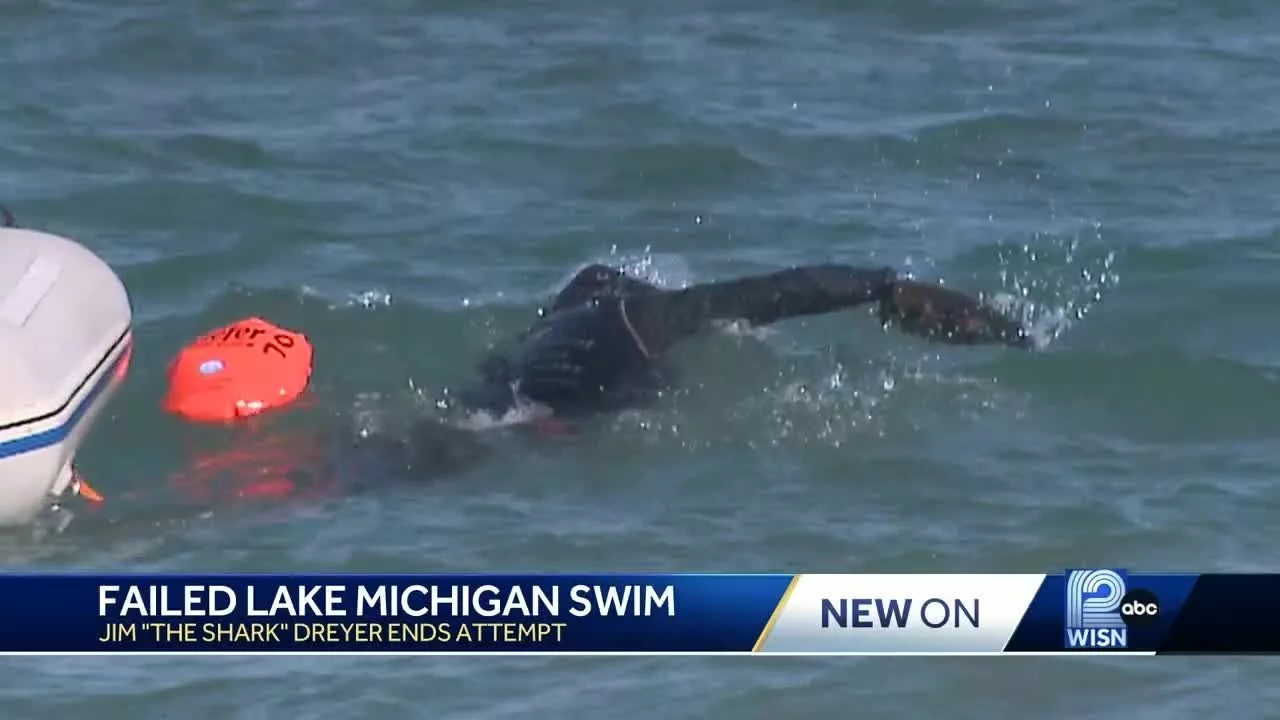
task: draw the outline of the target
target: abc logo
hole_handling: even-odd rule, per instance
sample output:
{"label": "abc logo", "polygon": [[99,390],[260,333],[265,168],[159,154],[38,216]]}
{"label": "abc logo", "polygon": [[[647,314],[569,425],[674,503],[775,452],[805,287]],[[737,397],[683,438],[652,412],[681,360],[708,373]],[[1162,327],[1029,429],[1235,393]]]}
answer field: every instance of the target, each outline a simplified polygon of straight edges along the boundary
{"label": "abc logo", "polygon": [[1160,609],[1158,598],[1150,591],[1142,589],[1134,589],[1125,594],[1120,605],[1120,616],[1127,627],[1143,627],[1155,623],[1159,617]]}

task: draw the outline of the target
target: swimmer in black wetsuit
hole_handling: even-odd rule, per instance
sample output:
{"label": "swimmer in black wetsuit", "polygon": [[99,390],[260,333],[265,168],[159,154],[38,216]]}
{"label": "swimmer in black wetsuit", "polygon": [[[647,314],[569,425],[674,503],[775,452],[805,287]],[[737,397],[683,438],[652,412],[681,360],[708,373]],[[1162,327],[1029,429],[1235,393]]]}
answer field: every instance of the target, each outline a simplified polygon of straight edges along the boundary
{"label": "swimmer in black wetsuit", "polygon": [[[794,268],[764,275],[696,285],[678,290],[661,289],[603,265],[591,265],[578,273],[509,353],[492,356],[482,364],[480,382],[459,394],[465,410],[484,411],[496,419],[523,405],[531,405],[554,417],[569,418],[632,406],[655,387],[660,360],[676,344],[710,330],[717,322],[742,320],[758,327],[794,317],[827,313],[877,303],[881,324],[945,343],[966,345],[995,343],[1028,350],[1034,346],[1023,326],[970,296],[935,285],[897,278],[894,271],[829,264]],[[485,454],[475,433],[429,421],[416,427],[407,437],[393,441],[408,469],[436,474],[462,468]]]}
{"label": "swimmer in black wetsuit", "polygon": [[520,341],[511,357],[493,357],[482,366],[483,382],[463,395],[463,404],[500,417],[523,400],[563,417],[627,407],[650,387],[659,361],[675,344],[709,330],[715,322],[742,320],[756,327],[799,316],[820,314],[878,302],[882,322],[931,338],[957,344],[1000,343],[1025,348],[1031,343],[1022,327],[966,295],[934,285],[897,279],[892,270],[826,265],[795,268],[764,275],[698,285],[678,290],[663,290],[602,265],[593,265],[579,272]]}

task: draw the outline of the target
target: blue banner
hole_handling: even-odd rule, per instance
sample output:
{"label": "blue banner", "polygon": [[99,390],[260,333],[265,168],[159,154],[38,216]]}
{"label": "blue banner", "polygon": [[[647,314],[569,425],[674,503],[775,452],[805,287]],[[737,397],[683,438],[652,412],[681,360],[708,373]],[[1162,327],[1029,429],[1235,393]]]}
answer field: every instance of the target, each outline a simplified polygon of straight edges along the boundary
{"label": "blue banner", "polygon": [[[1280,574],[1161,574],[1102,571],[1115,576],[1098,578],[1090,585],[1071,587],[1074,573],[1087,575],[1100,572],[1093,570],[1047,576],[1006,647],[1005,652],[1123,651],[1162,654],[1280,654],[1280,615],[1272,611],[1280,605]],[[1086,601],[1091,599],[1099,615],[1114,612],[1118,619],[1112,623],[1087,619]],[[1071,608],[1075,596],[1080,596],[1075,620]],[[1114,607],[1106,601],[1114,597]]]}
{"label": "blue banner", "polygon": [[[1005,652],[1121,651],[1138,652],[1158,652],[1185,644],[1187,635],[1173,632],[1175,628],[1203,623],[1205,618],[1183,612],[1201,575],[1129,573],[1120,570],[1080,570],[1046,577],[1006,647]],[[1280,575],[1271,576],[1270,591],[1280,601]],[[1071,607],[1075,603],[1078,619],[1073,621]],[[1073,574],[1086,578],[1073,584]]]}
{"label": "blue banner", "polygon": [[747,652],[753,648],[792,580],[791,575],[612,575],[8,575],[0,576],[0,653],[142,652]]}
{"label": "blue banner", "polygon": [[1280,575],[1145,574],[1095,567],[1058,574],[912,575],[585,574],[289,575],[0,575],[0,654],[113,653],[739,653],[851,655],[1125,652],[1151,655],[1181,653],[1251,654],[1280,653],[1280,619],[1268,610],[1280,603]]}

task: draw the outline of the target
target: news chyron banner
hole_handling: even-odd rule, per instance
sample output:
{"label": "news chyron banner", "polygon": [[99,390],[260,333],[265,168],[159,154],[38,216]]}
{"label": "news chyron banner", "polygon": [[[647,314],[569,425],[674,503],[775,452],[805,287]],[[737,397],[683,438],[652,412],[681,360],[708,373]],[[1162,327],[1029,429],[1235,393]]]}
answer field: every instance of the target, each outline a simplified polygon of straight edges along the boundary
{"label": "news chyron banner", "polygon": [[1108,653],[1272,653],[1280,650],[1280,575],[1142,574],[1115,569],[1081,569],[1053,575],[602,574],[593,575],[0,575],[0,654],[628,654],[983,655]]}

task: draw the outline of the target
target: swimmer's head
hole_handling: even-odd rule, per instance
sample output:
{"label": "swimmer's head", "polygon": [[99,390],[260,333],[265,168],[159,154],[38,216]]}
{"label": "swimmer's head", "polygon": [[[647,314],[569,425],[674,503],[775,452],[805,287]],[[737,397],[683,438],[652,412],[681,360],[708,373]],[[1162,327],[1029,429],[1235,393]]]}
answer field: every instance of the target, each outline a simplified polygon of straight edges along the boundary
{"label": "swimmer's head", "polygon": [[628,276],[624,272],[602,264],[592,264],[580,270],[555,298],[552,308],[557,310],[585,304],[589,301],[609,297],[619,297],[657,291],[655,286]]}

